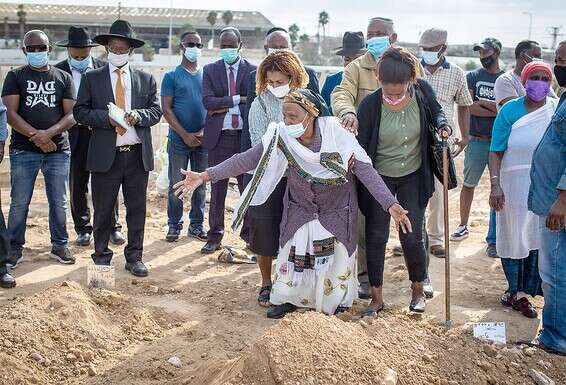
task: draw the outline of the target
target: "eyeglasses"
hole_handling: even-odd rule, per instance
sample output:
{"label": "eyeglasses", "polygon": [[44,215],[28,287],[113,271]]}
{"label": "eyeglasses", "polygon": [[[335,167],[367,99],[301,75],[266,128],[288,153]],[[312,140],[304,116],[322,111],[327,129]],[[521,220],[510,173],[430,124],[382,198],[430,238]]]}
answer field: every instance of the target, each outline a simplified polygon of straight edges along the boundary
{"label": "eyeglasses", "polygon": [[202,49],[204,44],[198,43],[188,42],[190,43],[182,44],[184,48],[192,48],[197,47],[195,48]]}
{"label": "eyeglasses", "polygon": [[541,75],[532,75],[534,76],[529,76],[528,80],[538,81],[542,81],[549,82],[552,80],[547,76]]}
{"label": "eyeglasses", "polygon": [[48,50],[48,46],[46,45],[28,45],[30,46],[25,46],[26,53],[27,52],[44,52]]}

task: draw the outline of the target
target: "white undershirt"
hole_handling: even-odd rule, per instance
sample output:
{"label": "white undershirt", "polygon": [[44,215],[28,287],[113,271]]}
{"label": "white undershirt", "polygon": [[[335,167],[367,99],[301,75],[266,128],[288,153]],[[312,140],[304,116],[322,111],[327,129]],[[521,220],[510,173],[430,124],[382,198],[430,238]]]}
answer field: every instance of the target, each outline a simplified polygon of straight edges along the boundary
{"label": "white undershirt", "polygon": [[[129,63],[121,68],[122,72],[122,83],[124,87],[125,91],[125,97],[126,111],[131,111],[131,102],[132,98],[131,91],[132,90],[131,83],[130,68]],[[116,142],[116,147],[120,146],[131,145],[141,143],[141,139],[139,137],[135,128],[127,131],[123,136],[117,135]],[[114,97],[116,98],[116,86],[118,79],[118,74],[114,71],[119,67],[116,67],[109,62],[109,67],[110,75]]]}

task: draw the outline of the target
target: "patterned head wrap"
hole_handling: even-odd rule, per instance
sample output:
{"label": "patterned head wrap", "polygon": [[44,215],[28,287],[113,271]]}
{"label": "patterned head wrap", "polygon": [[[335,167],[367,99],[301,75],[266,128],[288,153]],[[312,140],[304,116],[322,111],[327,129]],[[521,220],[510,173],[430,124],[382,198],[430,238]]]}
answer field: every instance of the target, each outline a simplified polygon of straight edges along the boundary
{"label": "patterned head wrap", "polygon": [[324,101],[320,95],[316,94],[311,91],[307,89],[302,89],[300,90],[293,91],[286,95],[283,101],[285,103],[294,103],[300,105],[303,109],[316,118],[322,116],[330,116],[329,111]]}

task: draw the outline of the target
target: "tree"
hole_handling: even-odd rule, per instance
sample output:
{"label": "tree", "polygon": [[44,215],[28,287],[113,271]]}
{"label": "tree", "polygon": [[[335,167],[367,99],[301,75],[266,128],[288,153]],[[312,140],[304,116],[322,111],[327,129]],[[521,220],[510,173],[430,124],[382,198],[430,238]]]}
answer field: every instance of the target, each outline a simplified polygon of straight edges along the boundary
{"label": "tree", "polygon": [[226,26],[230,25],[233,19],[233,13],[229,10],[225,10],[222,15],[222,19],[224,22]]}
{"label": "tree", "polygon": [[474,70],[478,67],[477,63],[473,60],[469,60],[465,65],[465,69],[466,71],[470,71]]}
{"label": "tree", "polygon": [[301,36],[300,34],[299,41],[302,43],[306,43],[310,41],[310,38],[308,34],[302,34]]}
{"label": "tree", "polygon": [[20,33],[20,38],[23,39],[25,33],[25,29],[26,17],[27,13],[24,8],[24,4],[19,4],[17,8],[17,13],[19,25]]}
{"label": "tree", "polygon": [[215,26],[217,22],[218,14],[216,11],[210,11],[208,14],[207,18],[207,22],[211,25],[211,37],[212,47],[214,43],[214,26]]}
{"label": "tree", "polygon": [[325,38],[326,34],[326,26],[329,22],[329,14],[325,11],[323,11],[319,13],[318,25],[322,27],[323,31],[323,38]]}
{"label": "tree", "polygon": [[292,48],[294,48],[298,41],[299,37],[298,33],[300,30],[300,29],[297,24],[293,24],[289,27],[288,31],[290,36]]}

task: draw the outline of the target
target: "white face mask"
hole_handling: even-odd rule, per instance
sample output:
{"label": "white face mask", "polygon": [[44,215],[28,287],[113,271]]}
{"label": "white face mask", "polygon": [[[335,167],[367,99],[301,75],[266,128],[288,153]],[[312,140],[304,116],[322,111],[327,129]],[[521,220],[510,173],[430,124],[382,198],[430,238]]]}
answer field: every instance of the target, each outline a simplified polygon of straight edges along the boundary
{"label": "white face mask", "polygon": [[110,63],[116,67],[121,67],[128,63],[130,55],[128,53],[124,54],[116,54],[110,51],[108,51],[108,59],[109,63]]}
{"label": "white face mask", "polygon": [[286,96],[290,91],[290,84],[285,84],[285,85],[274,87],[270,85],[267,85],[267,89],[276,97],[278,98],[282,98]]}
{"label": "white face mask", "polygon": [[437,64],[440,60],[439,56],[439,52],[429,51],[422,51],[422,57],[423,61],[426,65],[433,66]]}
{"label": "white face mask", "polygon": [[306,115],[302,122],[297,124],[290,125],[286,125],[287,134],[291,137],[297,139],[301,137],[305,132],[306,130],[306,126],[305,128],[304,123],[305,121],[308,116],[308,114],[306,114]]}
{"label": "white face mask", "polygon": [[284,51],[289,51],[289,49],[287,48],[281,48],[277,49],[273,48],[268,48],[267,52],[268,54],[269,55],[275,52]]}

